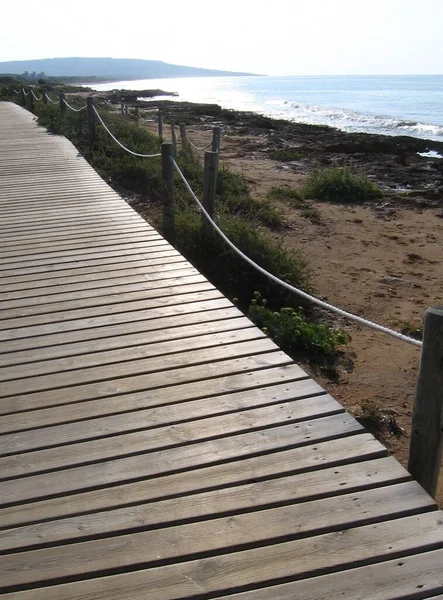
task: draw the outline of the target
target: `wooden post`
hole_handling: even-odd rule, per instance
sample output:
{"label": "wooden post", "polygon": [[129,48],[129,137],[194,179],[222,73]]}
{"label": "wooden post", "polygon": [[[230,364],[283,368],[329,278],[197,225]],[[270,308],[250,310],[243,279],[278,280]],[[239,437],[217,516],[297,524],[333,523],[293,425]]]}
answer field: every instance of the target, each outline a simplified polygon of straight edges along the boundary
{"label": "wooden post", "polygon": [[171,136],[173,148],[173,154],[175,158],[177,155],[177,144],[175,126],[175,120],[173,117],[171,120]]}
{"label": "wooden post", "polygon": [[60,93],[59,94],[60,112],[64,114],[66,111],[66,105],[64,101],[65,99],[65,93],[62,92]]}
{"label": "wooden post", "polygon": [[21,98],[23,107],[26,107],[26,98],[24,88],[22,85],[21,92]]}
{"label": "wooden post", "polygon": [[187,139],[186,124],[184,123],[180,123],[179,126],[180,130],[181,146],[181,151],[183,155],[184,155],[188,154],[189,148],[189,144]]}
{"label": "wooden post", "polygon": [[174,190],[173,181],[174,167],[170,157],[173,155],[173,145],[169,143],[163,143],[161,152],[162,154],[162,166],[163,188],[163,232],[167,240],[174,245],[176,240],[175,221],[175,213]]}
{"label": "wooden post", "polygon": [[136,123],[138,124],[140,117],[139,107],[137,105],[135,108],[135,115]]}
{"label": "wooden post", "polygon": [[47,93],[47,91],[44,87],[42,90],[42,99],[44,104],[48,104]]}
{"label": "wooden post", "polygon": [[[218,171],[219,157],[218,152],[206,151],[204,158],[204,174],[203,195],[202,204],[212,219],[214,216],[216,188],[216,183]],[[212,225],[208,222],[207,218],[202,213],[202,229],[204,234],[209,237],[214,235],[214,231]]]}
{"label": "wooden post", "polygon": [[92,96],[87,98],[87,102],[88,124],[88,133],[89,151],[92,155],[92,151],[95,140],[95,122],[94,99]]}
{"label": "wooden post", "polygon": [[163,119],[161,111],[159,111],[158,114],[158,135],[162,141],[163,138]]}
{"label": "wooden post", "polygon": [[120,105],[121,110],[121,114],[124,114],[124,106],[123,101]]}
{"label": "wooden post", "polygon": [[28,86],[29,105],[30,110],[33,114],[35,112],[34,107],[34,97],[32,92],[32,88]]}
{"label": "wooden post", "polygon": [[221,127],[214,127],[213,129],[212,148],[212,152],[219,152],[220,148],[221,131]]}
{"label": "wooden post", "polygon": [[412,418],[412,426],[408,469],[411,474],[431,496],[435,497],[442,455],[443,431],[443,308],[428,308],[425,312],[423,342],[415,401]]}

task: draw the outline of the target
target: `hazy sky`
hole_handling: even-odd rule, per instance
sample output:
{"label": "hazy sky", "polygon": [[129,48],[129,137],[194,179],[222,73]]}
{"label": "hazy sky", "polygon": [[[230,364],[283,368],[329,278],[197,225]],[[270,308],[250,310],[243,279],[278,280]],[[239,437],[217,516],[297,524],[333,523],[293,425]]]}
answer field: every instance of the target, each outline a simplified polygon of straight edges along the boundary
{"label": "hazy sky", "polygon": [[155,59],[178,64],[276,75],[335,74],[443,74],[443,0],[132,0],[128,1],[98,0],[5,0],[2,4],[2,32],[0,40],[0,61],[69,56],[102,56]]}

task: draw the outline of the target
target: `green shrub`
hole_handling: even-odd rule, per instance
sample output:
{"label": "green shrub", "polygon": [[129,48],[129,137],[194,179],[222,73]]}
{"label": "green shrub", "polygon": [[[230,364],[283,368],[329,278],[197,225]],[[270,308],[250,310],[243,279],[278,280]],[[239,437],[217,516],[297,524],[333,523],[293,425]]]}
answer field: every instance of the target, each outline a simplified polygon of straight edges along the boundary
{"label": "green shrub", "polygon": [[307,321],[301,310],[288,307],[275,311],[268,308],[266,301],[259,292],[255,292],[254,297],[249,308],[249,314],[252,320],[261,328],[285,351],[304,350],[329,356],[335,354],[340,347],[348,343],[351,338],[343,329],[335,330],[327,325]]}
{"label": "green shrub", "polygon": [[295,148],[285,148],[281,149],[275,149],[269,150],[268,154],[271,159],[286,162],[294,161],[302,159],[306,157],[305,152],[299,149]]}
{"label": "green shrub", "polygon": [[279,186],[277,187],[273,187],[268,191],[267,195],[268,199],[286,202],[289,204],[301,206],[304,205],[304,200],[298,191],[292,188],[284,186]]}
{"label": "green shrub", "polygon": [[341,168],[335,167],[312,172],[308,177],[302,189],[303,195],[307,198],[313,198],[335,202],[359,202],[377,199],[383,195],[379,187],[363,175],[355,175],[346,167]]}
{"label": "green shrub", "polygon": [[[184,255],[212,282],[226,295],[238,298],[241,305],[246,308],[254,291],[257,290],[272,299],[272,303],[277,306],[295,301],[292,295],[279,285],[273,283],[266,277],[250,266],[230,248],[217,234],[207,237],[202,233],[200,213],[188,207],[176,215],[177,246]],[[298,250],[287,250],[282,243],[259,231],[253,224],[222,214],[219,219],[219,226],[234,244],[256,263],[283,280],[304,289],[311,289],[308,267],[304,258]]]}

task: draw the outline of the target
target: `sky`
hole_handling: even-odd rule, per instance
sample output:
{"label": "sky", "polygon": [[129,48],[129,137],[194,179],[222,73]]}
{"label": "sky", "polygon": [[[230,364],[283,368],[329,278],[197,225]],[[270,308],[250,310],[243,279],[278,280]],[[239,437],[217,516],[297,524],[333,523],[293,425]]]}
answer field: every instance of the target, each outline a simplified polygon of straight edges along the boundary
{"label": "sky", "polygon": [[434,74],[443,74],[443,0],[145,0],[116,1],[112,0],[38,0],[3,0],[2,5],[2,28],[0,40],[0,61],[75,56],[154,59],[182,65],[274,75]]}

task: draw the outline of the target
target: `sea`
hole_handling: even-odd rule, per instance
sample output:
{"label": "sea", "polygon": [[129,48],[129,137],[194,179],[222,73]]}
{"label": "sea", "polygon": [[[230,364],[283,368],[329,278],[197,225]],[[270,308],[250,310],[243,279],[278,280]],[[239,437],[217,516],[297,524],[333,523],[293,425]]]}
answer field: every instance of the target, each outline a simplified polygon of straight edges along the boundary
{"label": "sea", "polygon": [[405,135],[443,142],[443,75],[402,76],[292,76],[288,77],[260,76],[213,77],[137,80],[98,84],[94,86],[96,90],[127,89],[137,90],[158,89],[178,93],[176,100],[218,104],[225,108],[257,112],[264,115],[298,122],[327,125],[351,132],[378,133],[392,135]]}

